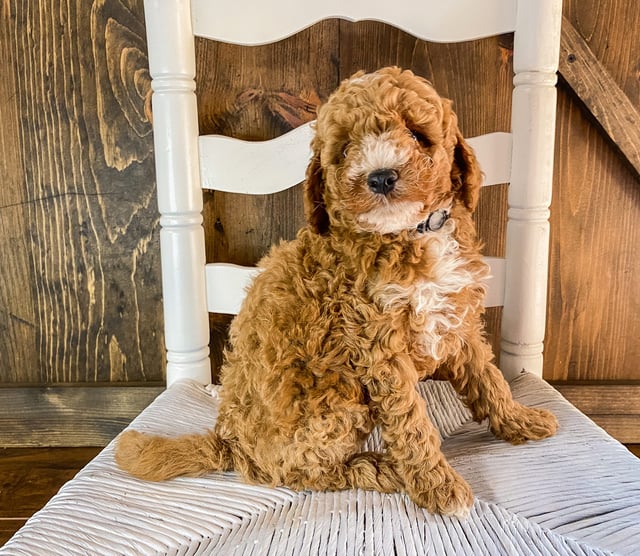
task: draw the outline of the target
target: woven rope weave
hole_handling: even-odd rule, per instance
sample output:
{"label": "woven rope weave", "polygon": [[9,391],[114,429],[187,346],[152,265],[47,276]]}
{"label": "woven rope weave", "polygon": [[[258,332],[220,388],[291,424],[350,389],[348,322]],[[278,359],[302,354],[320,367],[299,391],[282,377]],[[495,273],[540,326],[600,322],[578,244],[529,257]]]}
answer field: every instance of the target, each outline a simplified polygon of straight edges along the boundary
{"label": "woven rope weave", "polygon": [[[464,555],[637,554],[640,546],[640,461],[565,401],[554,389],[532,375],[521,375],[512,385],[515,397],[527,405],[547,407],[555,412],[562,424],[558,435],[545,441],[514,447],[493,438],[482,424],[476,424],[447,383],[429,382],[419,385],[433,421],[443,437],[443,451],[453,466],[469,481],[477,497],[469,518],[462,520],[432,515],[415,506],[404,494],[351,491],[333,493],[303,492],[244,485],[234,473],[214,473],[202,478],[181,478],[163,483],[137,481],[115,467],[112,444],[71,481],[0,550],[0,555],[153,554],[189,555],[204,554],[237,555]],[[217,396],[194,383],[183,381],[162,394],[132,425],[135,429],[170,435],[201,431],[212,426],[216,418]],[[379,434],[373,434],[365,449],[380,448]]]}

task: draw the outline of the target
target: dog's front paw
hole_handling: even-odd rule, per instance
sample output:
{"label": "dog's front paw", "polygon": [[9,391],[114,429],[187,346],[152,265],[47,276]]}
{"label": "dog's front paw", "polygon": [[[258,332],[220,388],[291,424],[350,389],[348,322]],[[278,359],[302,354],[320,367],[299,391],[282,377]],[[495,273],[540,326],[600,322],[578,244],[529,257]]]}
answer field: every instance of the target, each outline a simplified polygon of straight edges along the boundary
{"label": "dog's front paw", "polygon": [[495,436],[513,444],[521,444],[529,440],[540,440],[554,435],[558,427],[558,422],[555,416],[548,410],[536,408],[531,408],[516,404],[515,408],[503,420],[491,419],[491,430]]}
{"label": "dog's front paw", "polygon": [[419,484],[408,490],[409,497],[418,505],[433,513],[462,518],[467,516],[474,500],[473,492],[467,483],[448,463],[444,462],[428,472]]}

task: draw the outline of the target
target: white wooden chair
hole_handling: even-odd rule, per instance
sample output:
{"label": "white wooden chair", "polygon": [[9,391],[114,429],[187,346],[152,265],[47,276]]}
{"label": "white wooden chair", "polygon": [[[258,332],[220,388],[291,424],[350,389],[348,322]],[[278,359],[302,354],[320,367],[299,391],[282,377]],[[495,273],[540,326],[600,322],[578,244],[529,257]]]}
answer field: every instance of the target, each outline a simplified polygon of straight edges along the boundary
{"label": "white wooden chair", "polygon": [[222,13],[212,9],[210,0],[192,0],[193,17],[186,2],[147,2],[147,28],[153,91],[155,152],[164,154],[156,157],[157,181],[162,230],[163,281],[168,384],[185,377],[204,382],[210,381],[208,312],[236,313],[252,271],[226,265],[208,265],[203,274],[204,240],[201,187],[237,193],[256,194],[274,193],[297,184],[304,179],[312,131],[308,125],[267,143],[245,143],[217,136],[199,136],[195,92],[195,58],[193,35],[248,45],[276,41],[333,13],[351,20],[376,19],[390,22],[420,38],[436,41],[461,41],[515,31],[512,133],[483,136],[471,141],[486,175],[485,185],[510,182],[506,259],[490,260],[494,281],[488,305],[503,305],[501,368],[510,379],[525,369],[541,377],[546,308],[549,225],[555,129],[556,79],[560,34],[561,0],[535,2],[503,0],[433,2],[422,8],[426,17],[417,17],[421,4],[407,0],[389,2],[327,0],[293,8],[286,2],[227,3]]}
{"label": "white wooden chair", "polygon": [[[278,40],[327,16],[384,20],[421,38],[436,41],[458,41],[515,31],[512,134],[497,133],[471,139],[486,175],[485,186],[510,181],[506,258],[490,260],[493,272],[488,305],[503,304],[501,366],[518,400],[551,408],[561,421],[558,435],[544,442],[515,447],[495,439],[474,422],[446,383],[427,382],[419,387],[443,439],[443,450],[449,461],[469,482],[478,498],[467,521],[431,515],[413,505],[406,496],[357,491],[333,493],[302,492],[244,485],[233,472],[150,484],[132,478],[115,467],[112,445],[106,448],[1,550],[0,554],[337,554],[636,554],[640,546],[640,464],[626,449],[593,424],[541,380],[544,329],[555,110],[555,88],[561,14],[561,0],[453,0],[443,1],[326,0],[305,6],[285,0],[231,2],[211,13],[211,0],[145,0],[150,66],[153,82],[154,131],[161,232],[168,389],[134,423],[135,429],[172,435],[203,430],[213,425],[217,409],[216,388],[204,386],[210,381],[208,311],[235,313],[253,270],[225,265],[205,265],[201,187],[244,193],[271,193],[302,181],[309,152],[310,126],[305,126],[267,143],[247,143],[223,137],[198,137],[195,89],[194,35],[253,45]],[[374,435],[367,448],[380,447],[380,439]],[[248,155],[251,165],[236,162]]]}

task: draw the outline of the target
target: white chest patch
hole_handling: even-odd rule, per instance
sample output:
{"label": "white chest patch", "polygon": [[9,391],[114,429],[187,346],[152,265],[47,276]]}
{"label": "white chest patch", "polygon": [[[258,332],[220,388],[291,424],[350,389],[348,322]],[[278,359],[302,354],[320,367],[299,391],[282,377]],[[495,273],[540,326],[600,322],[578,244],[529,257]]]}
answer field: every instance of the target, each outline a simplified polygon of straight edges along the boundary
{"label": "white chest patch", "polygon": [[390,309],[409,305],[414,315],[414,322],[419,326],[416,344],[422,353],[438,361],[442,360],[446,355],[445,337],[459,329],[471,307],[460,307],[453,297],[469,286],[476,287],[487,275],[487,267],[482,267],[471,270],[467,259],[460,255],[458,242],[451,236],[456,224],[450,219],[439,232],[433,234],[429,246],[434,264],[431,271],[431,279],[419,280],[407,288],[394,283],[385,285],[376,297],[376,301],[386,309]]}

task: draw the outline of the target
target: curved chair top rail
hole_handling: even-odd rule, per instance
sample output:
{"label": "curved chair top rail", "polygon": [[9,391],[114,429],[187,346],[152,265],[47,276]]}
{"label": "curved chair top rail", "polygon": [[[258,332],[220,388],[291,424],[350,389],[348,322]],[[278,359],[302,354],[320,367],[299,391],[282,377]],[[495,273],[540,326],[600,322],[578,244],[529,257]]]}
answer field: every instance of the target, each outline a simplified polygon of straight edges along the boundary
{"label": "curved chair top rail", "polygon": [[252,3],[249,10],[245,2],[231,2],[226,4],[224,10],[211,10],[211,0],[192,0],[192,29],[195,35],[230,43],[249,45],[267,44],[285,38],[324,19],[339,18],[351,21],[374,20],[384,21],[421,39],[436,42],[461,42],[514,31],[516,24],[516,0],[424,0],[423,16],[417,17],[415,3],[409,0],[396,0],[392,3],[385,0],[325,0],[308,4],[303,7],[297,2],[290,0],[274,0]]}

